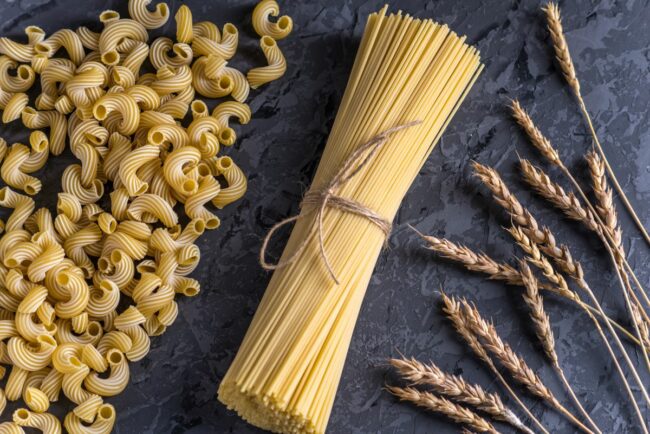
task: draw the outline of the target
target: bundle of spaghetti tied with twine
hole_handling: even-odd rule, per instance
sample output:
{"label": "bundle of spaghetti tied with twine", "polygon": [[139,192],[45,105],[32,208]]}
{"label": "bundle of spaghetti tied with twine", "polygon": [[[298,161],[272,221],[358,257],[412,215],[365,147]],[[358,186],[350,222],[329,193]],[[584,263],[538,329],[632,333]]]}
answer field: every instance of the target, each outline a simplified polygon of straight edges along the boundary
{"label": "bundle of spaghetti tied with twine", "polygon": [[[418,20],[400,13],[387,15],[387,7],[370,15],[341,105],[312,184],[302,202],[299,214],[280,222],[271,229],[263,245],[260,261],[263,267],[276,270],[237,354],[219,388],[219,399],[246,420],[259,427],[282,433],[325,432],[348,349],[361,304],[378,257],[390,232],[393,219],[404,196],[443,132],[482,69],[478,52],[447,27],[429,20]],[[276,230],[288,224],[295,225],[280,260],[274,264],[268,260],[266,250]]]}

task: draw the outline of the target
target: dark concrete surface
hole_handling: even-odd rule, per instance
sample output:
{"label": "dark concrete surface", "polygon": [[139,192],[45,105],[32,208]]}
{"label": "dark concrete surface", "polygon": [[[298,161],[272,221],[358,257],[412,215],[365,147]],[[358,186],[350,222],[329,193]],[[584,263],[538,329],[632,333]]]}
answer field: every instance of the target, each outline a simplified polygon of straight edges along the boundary
{"label": "dark concrete surface", "polygon": [[[582,262],[588,279],[612,316],[625,320],[624,305],[607,259],[595,238],[529,193],[520,180],[516,167],[517,152],[546,167],[510,119],[504,106],[508,98],[519,98],[580,179],[587,180],[582,155],[592,146],[575,103],[559,76],[539,9],[543,2],[528,0],[406,0],[393,2],[393,8],[445,22],[479,47],[487,67],[405,199],[388,249],[380,258],[356,328],[329,427],[330,433],[459,433],[459,427],[392,398],[381,387],[393,379],[385,367],[385,359],[398,353],[435,361],[441,367],[498,392],[511,404],[487,371],[459,341],[441,314],[437,292],[439,288],[474,299],[484,314],[493,318],[501,335],[522,354],[564,402],[570,405],[535,341],[518,289],[484,280],[424,251],[406,224],[484,250],[498,259],[512,260],[519,253],[502,228],[509,220],[470,175],[469,163],[472,159],[497,167],[525,204],[565,242],[570,243],[575,257]],[[295,32],[280,44],[290,64],[285,78],[251,94],[253,121],[240,129],[240,140],[229,152],[249,175],[250,189],[244,200],[222,212],[223,227],[199,240],[203,258],[195,275],[204,288],[197,298],[181,300],[179,321],[164,335],[153,340],[151,353],[142,362],[132,365],[132,382],[123,394],[110,400],[118,411],[116,433],[259,433],[215,401],[216,389],[235,353],[270,277],[256,263],[262,237],[273,223],[295,213],[302,193],[309,184],[342,95],[367,15],[381,6],[383,1],[281,0],[283,11],[294,18]],[[611,162],[647,226],[650,194],[648,102],[650,98],[650,9],[646,0],[561,1],[568,38],[587,102]],[[578,394],[605,432],[639,432],[620,382],[589,321],[570,304],[549,295],[546,306],[553,322],[561,362]],[[0,33],[16,37],[26,25],[38,24],[49,33],[61,28],[94,23],[100,10],[111,8],[126,14],[126,1],[6,0],[0,2]],[[196,19],[235,23],[241,31],[241,47],[233,64],[245,70],[263,62],[250,21],[254,0],[168,1],[174,12],[181,3],[189,4]],[[648,249],[620,206],[629,258],[644,284],[648,285]],[[53,207],[62,169],[73,160],[69,155],[49,162],[44,174],[46,189],[37,199],[40,204]],[[526,401],[552,433],[573,433],[573,428],[553,411],[526,395]],[[26,140],[27,132],[14,125],[0,129],[7,141]],[[170,21],[162,32],[172,34],[175,25]],[[633,352],[633,360],[642,368],[640,355]]]}

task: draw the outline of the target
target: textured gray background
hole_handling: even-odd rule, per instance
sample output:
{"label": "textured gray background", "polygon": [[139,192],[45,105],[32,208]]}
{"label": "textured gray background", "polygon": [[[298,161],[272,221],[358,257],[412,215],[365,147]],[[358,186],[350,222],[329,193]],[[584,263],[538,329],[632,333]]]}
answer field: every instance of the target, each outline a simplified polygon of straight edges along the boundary
{"label": "textured gray background", "polygon": [[[499,259],[511,259],[518,253],[501,228],[509,221],[471,177],[467,165],[473,159],[496,166],[531,210],[555,231],[559,240],[569,242],[610,313],[624,319],[623,305],[609,265],[597,242],[578,225],[567,221],[529,194],[518,178],[515,163],[518,152],[542,164],[503,109],[508,98],[519,98],[582,180],[586,170],[580,156],[591,146],[575,104],[557,73],[537,1],[471,0],[395,1],[393,5],[418,16],[444,21],[479,47],[487,67],[403,203],[388,250],[381,256],[360,315],[330,423],[330,433],[458,433],[458,427],[394,399],[382,390],[383,383],[394,380],[385,367],[385,359],[400,352],[434,362],[490,389],[498,389],[485,369],[471,356],[442,317],[436,293],[438,288],[476,300],[481,311],[494,319],[502,336],[523,354],[561,398],[566,401],[551,370],[539,353],[518,289],[488,282],[424,251],[405,224],[483,249]],[[254,121],[240,129],[240,139],[230,153],[250,175],[250,189],[245,199],[222,213],[223,227],[199,240],[204,257],[195,275],[205,290],[196,298],[181,301],[179,321],[163,336],[153,340],[151,355],[132,367],[132,383],[121,396],[109,400],[118,410],[117,433],[259,433],[215,401],[216,388],[231,362],[270,277],[257,264],[257,252],[266,230],[275,222],[294,213],[315,168],[337,109],[368,13],[380,8],[382,1],[283,1],[283,11],[294,18],[295,32],[280,44],[290,64],[285,78],[251,94]],[[646,0],[562,1],[568,38],[587,101],[614,167],[642,216],[648,216],[650,147],[643,146],[650,134],[647,109],[649,98],[650,9]],[[567,303],[548,296],[547,308],[554,324],[561,361],[581,398],[605,432],[634,432],[633,415],[615,373],[588,320]],[[27,24],[41,24],[47,31],[95,23],[97,14],[107,7],[126,13],[126,1],[3,0],[0,4],[0,33],[17,36]],[[263,61],[249,20],[255,0],[206,1],[187,1],[197,19],[234,23],[241,29],[241,48],[233,64],[246,69]],[[43,175],[48,185],[39,203],[53,207],[62,169],[73,160],[68,156],[49,163]],[[627,217],[623,217],[626,244],[632,265],[644,265],[649,251]],[[535,400],[526,400],[553,433],[574,432],[564,420]],[[0,129],[5,138],[25,141],[27,132],[14,125]],[[648,273],[637,267],[643,283],[648,284]],[[162,30],[173,33],[173,22]],[[173,11],[181,2],[169,1]]]}

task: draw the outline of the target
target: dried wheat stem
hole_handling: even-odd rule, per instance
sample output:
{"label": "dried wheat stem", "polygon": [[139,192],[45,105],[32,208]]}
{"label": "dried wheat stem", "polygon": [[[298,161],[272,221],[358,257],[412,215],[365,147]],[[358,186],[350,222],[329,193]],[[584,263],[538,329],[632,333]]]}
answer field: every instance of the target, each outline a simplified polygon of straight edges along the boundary
{"label": "dried wheat stem", "polygon": [[449,374],[443,371],[433,363],[425,364],[420,362],[413,358],[409,359],[390,359],[390,363],[400,374],[406,380],[415,385],[426,385],[432,387],[433,391],[457,402],[467,404],[490,415],[495,419],[506,422],[525,433],[532,434],[531,430],[525,426],[512,410],[508,409],[497,394],[487,392],[479,385],[467,383],[462,377]]}
{"label": "dried wheat stem", "polygon": [[428,392],[423,392],[411,387],[400,388],[400,387],[386,386],[386,389],[401,400],[410,402],[418,406],[434,412],[442,414],[454,421],[466,425],[479,432],[485,432],[494,434],[498,433],[492,424],[486,420],[470,410],[454,403],[444,398],[436,396]]}
{"label": "dried wheat stem", "polygon": [[[447,239],[435,237],[423,234],[412,226],[407,225],[413,230],[427,243],[426,247],[446,258],[459,263],[469,270],[486,274],[489,279],[499,280],[517,286],[524,286],[519,272],[508,264],[497,261],[483,253],[477,253],[465,246],[456,244]],[[554,276],[554,270],[548,272],[550,265],[544,256],[541,260],[548,265],[543,265],[542,271],[551,282],[557,282],[553,285],[540,284],[540,288],[548,291],[577,303],[579,307],[599,316],[603,321],[608,321],[636,345],[640,345],[638,339],[629,331],[619,323],[607,316],[602,317],[597,309],[579,299],[573,291],[569,290],[563,277],[558,274]]]}
{"label": "dried wheat stem", "polygon": [[467,322],[464,318],[460,303],[454,298],[449,297],[443,292],[441,292],[443,307],[443,311],[451,321],[455,329],[472,350],[478,358],[484,362],[519,406],[540,430],[545,434],[549,434],[548,431],[521,400],[517,394],[500,372],[495,365],[492,359],[478,339],[471,331],[468,327]]}
{"label": "dried wheat stem", "polygon": [[590,429],[583,424],[568,410],[560,403],[548,387],[544,385],[540,377],[530,368],[522,357],[515,353],[511,347],[500,338],[493,324],[483,319],[476,308],[465,300],[461,299],[461,304],[464,318],[469,329],[483,341],[485,346],[508,371],[512,377],[525,387],[532,394],[541,399],[557,410],[584,433],[593,433]]}
{"label": "dried wheat stem", "polygon": [[520,261],[520,270],[526,290],[524,293],[524,300],[530,309],[532,321],[538,338],[547,357],[551,362],[554,369],[558,374],[564,385],[566,390],[579,410],[596,432],[601,433],[601,431],[585,409],[575,393],[571,385],[568,381],[560,365],[555,346],[555,341],[549,318],[545,311],[543,303],[543,299],[539,292],[539,284],[531,269],[525,261]]}
{"label": "dried wheat stem", "polygon": [[[510,192],[498,173],[493,169],[475,162],[473,163],[477,175],[491,191],[495,200],[510,214],[514,222],[522,226],[522,230],[534,243],[538,244],[543,253],[551,257],[559,268],[574,279],[580,288],[587,292],[592,302],[602,316],[607,316],[598,300],[584,279],[584,275],[580,263],[573,260],[568,247],[557,245],[554,236],[548,228],[540,229],[535,219]],[[624,383],[626,389],[636,411],[642,426],[647,434],[646,425],[640,410],[623,372],[610,345],[608,340],[601,328],[599,323],[592,315],[592,319]],[[650,402],[646,389],[618,336],[609,322],[604,322],[612,335],[637,383],[642,392],[646,402]]]}
{"label": "dried wheat stem", "polygon": [[546,15],[548,27],[558,63],[565,79],[569,85],[577,99],[582,113],[585,119],[597,149],[604,161],[609,175],[620,197],[648,245],[650,245],[650,236],[643,225],[626,195],[608,161],[603,148],[601,145],[582,96],[579,83],[565,37],[562,26],[559,7],[554,2],[549,2],[543,9]]}

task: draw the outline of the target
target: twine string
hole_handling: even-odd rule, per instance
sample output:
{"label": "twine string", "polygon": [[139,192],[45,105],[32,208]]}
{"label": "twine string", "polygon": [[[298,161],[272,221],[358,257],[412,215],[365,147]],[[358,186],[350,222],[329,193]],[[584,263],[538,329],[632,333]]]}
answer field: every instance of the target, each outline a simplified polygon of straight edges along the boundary
{"label": "twine string", "polygon": [[[332,279],[339,285],[339,281],[336,276],[325,249],[323,223],[326,208],[334,208],[341,211],[364,217],[380,229],[388,237],[392,228],[392,223],[371,209],[356,201],[337,195],[336,191],[353,178],[370,162],[377,153],[388,141],[391,135],[419,124],[422,121],[415,121],[390,128],[375,136],[352,152],[329,182],[323,188],[307,192],[300,205],[301,212],[297,215],[282,220],[274,225],[268,232],[261,247],[259,261],[261,266],[266,270],[273,270],[285,267],[293,263],[305,249],[315,232],[318,236],[320,256]],[[266,261],[266,252],[271,239],[277,230],[302,218],[316,211],[314,224],[308,234],[291,256],[273,264]]]}

